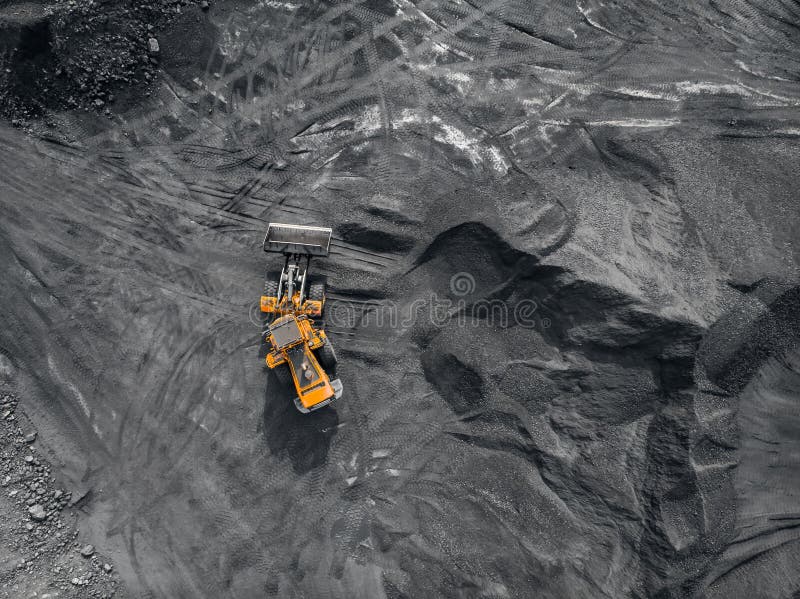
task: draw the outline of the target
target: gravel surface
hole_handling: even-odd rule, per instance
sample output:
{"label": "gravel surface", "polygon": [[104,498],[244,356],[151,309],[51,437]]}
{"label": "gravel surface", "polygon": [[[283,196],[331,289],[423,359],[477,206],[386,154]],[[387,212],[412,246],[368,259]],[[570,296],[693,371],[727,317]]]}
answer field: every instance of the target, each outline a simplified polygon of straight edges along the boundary
{"label": "gravel surface", "polygon": [[[2,88],[10,120],[0,131],[0,374],[14,381],[22,409],[39,433],[33,441],[73,498],[80,498],[71,557],[84,565],[107,554],[132,597],[512,597],[793,597],[800,589],[799,464],[800,212],[797,207],[800,67],[796,6],[734,0],[667,7],[641,2],[278,2],[219,1],[210,4],[76,5],[96,17],[132,10],[113,31],[130,50],[95,55],[92,42],[73,50],[89,66],[66,73],[49,104],[50,75],[25,79],[32,70],[66,64],[67,55],[12,37]],[[291,395],[258,361],[258,299],[266,271],[280,265],[259,249],[269,221],[332,226],[331,257],[311,264],[330,284],[326,329],[336,348],[345,395],[330,408],[304,417],[292,408]],[[6,3],[1,10],[41,22],[35,5]],[[36,526],[33,498],[16,519]],[[65,5],[46,5],[53,33]],[[73,107],[66,100],[83,81],[87,87]],[[10,468],[27,468],[24,450]]]}
{"label": "gravel surface", "polygon": [[119,589],[120,581],[109,559],[97,553],[92,545],[81,545],[77,526],[79,503],[72,501],[72,495],[59,484],[52,466],[37,450],[36,433],[31,422],[18,408],[18,400],[13,393],[0,392],[0,453],[2,460],[0,467],[0,540],[0,598],[16,599],[69,597],[80,598],[97,598],[126,597]]}

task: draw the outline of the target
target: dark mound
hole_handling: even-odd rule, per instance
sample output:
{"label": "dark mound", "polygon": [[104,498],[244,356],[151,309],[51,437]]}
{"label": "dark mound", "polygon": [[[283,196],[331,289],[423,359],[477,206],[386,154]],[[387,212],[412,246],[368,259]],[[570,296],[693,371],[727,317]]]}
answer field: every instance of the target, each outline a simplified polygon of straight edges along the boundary
{"label": "dark mound", "polygon": [[75,4],[41,2],[37,4],[10,2],[0,7],[0,109],[5,116],[25,118],[44,115],[48,111],[79,108],[103,110],[113,107],[121,111],[144,99],[157,76],[161,51],[154,52],[150,42],[164,35],[164,29],[177,14],[176,7],[183,7],[195,21],[203,13],[188,0],[180,0],[176,3],[163,1],[131,4],[120,2],[101,3],[83,2]]}
{"label": "dark mound", "polygon": [[53,43],[53,34],[51,28],[51,19],[43,5],[28,5],[15,11],[14,5],[0,6],[0,87],[0,109],[7,113],[12,109],[13,102],[17,100],[25,104],[32,104],[34,96],[41,93],[44,88],[38,84],[42,78],[42,73],[53,67],[55,60],[52,53]]}
{"label": "dark mound", "polygon": [[406,253],[410,251],[415,245],[415,240],[402,234],[385,231],[370,228],[358,223],[345,223],[337,227],[337,232],[342,238],[346,242],[371,250],[379,252]]}
{"label": "dark mound", "polygon": [[[196,79],[205,79],[216,72],[221,76],[235,69],[238,65],[232,63],[220,54],[216,42],[218,30],[206,17],[199,18],[197,10],[186,10],[172,19],[164,26],[160,41],[162,58],[160,64],[163,69],[180,84],[191,91],[197,87]],[[257,84],[258,74],[253,74],[250,79],[255,79]],[[246,98],[246,93],[241,94]]]}
{"label": "dark mound", "polygon": [[506,272],[527,255],[523,252],[514,249],[495,231],[483,223],[475,222],[467,222],[451,228],[437,235],[417,259],[415,264],[420,265],[436,259],[444,260],[452,269],[465,268],[476,261],[486,264],[486,269],[496,269]]}
{"label": "dark mound", "polygon": [[421,357],[421,363],[426,379],[436,388],[439,393],[448,403],[456,414],[462,414],[481,407],[485,401],[483,378],[477,372],[462,362],[453,354],[443,353],[436,351],[424,351]]}
{"label": "dark mound", "polygon": [[[426,379],[458,422],[447,431],[464,445],[456,451],[468,461],[489,458],[486,450],[534,465],[549,490],[577,517],[597,544],[609,543],[603,524],[623,518],[642,523],[617,532],[651,570],[644,583],[649,597],[673,588],[689,596],[702,585],[702,570],[687,571],[687,564],[710,564],[717,552],[717,532],[698,512],[709,492],[700,485],[692,455],[698,425],[693,405],[695,360],[704,329],[691,322],[661,315],[652,307],[611,287],[583,280],[564,268],[540,265],[534,257],[514,249],[498,233],[479,223],[466,223],[439,234],[417,260],[415,271],[422,271],[422,280],[453,272],[473,273],[476,292],[465,296],[469,303],[436,326],[420,322],[413,337],[423,349],[419,363]],[[626,466],[629,487],[611,492],[610,480],[620,476],[615,459],[606,454],[618,441],[607,431],[625,428],[638,448],[635,466]],[[537,489],[520,481],[516,492],[534,497]],[[538,420],[546,413],[549,431],[545,436]],[[499,550],[511,539],[491,541]],[[578,565],[572,564],[563,575],[567,578]],[[571,447],[575,453],[565,455],[563,447]],[[531,309],[522,318],[521,306]]]}
{"label": "dark mound", "polygon": [[467,300],[498,294],[513,279],[524,276],[538,262],[535,257],[515,249],[495,231],[482,223],[468,222],[451,228],[437,235],[416,260],[412,272],[420,268],[430,274],[432,289],[438,293]]}

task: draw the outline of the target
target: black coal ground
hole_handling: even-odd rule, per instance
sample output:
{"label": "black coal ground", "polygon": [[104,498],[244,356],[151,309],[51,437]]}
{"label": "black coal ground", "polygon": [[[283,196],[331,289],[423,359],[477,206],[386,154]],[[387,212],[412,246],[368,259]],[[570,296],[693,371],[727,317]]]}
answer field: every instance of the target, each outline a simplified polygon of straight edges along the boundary
{"label": "black coal ground", "polygon": [[[512,3],[214,4],[207,21],[188,16],[161,35],[163,83],[153,100],[116,114],[110,126],[72,112],[51,113],[49,139],[32,140],[0,125],[1,346],[4,371],[14,371],[22,407],[38,426],[41,441],[75,496],[91,491],[82,519],[83,534],[114,561],[132,595],[160,597],[689,597],[790,597],[800,589],[797,454],[800,216],[796,205],[799,102],[796,14],[790,6],[733,2],[671,10],[631,3]],[[257,299],[269,261],[258,247],[269,220],[333,226],[332,256],[314,264],[330,281],[327,327],[339,353],[346,396],[331,409],[303,417],[257,361]]]}

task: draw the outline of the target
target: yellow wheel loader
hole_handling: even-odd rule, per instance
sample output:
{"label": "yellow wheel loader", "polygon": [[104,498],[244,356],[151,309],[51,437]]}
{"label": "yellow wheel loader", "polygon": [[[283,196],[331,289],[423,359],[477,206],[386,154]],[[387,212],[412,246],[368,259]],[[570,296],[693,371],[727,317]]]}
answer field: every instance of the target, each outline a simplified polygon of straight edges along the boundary
{"label": "yellow wheel loader", "polygon": [[307,413],[325,406],[341,396],[343,389],[336,372],[337,360],[333,348],[322,327],[313,320],[322,318],[325,305],[325,278],[309,275],[309,269],[312,256],[328,256],[332,232],[330,228],[270,223],[263,244],[264,251],[284,254],[285,258],[283,269],[279,272],[268,272],[260,304],[264,325],[261,334],[261,353],[268,367],[274,371],[279,381],[287,386],[294,386],[297,396],[293,401],[300,412]]}

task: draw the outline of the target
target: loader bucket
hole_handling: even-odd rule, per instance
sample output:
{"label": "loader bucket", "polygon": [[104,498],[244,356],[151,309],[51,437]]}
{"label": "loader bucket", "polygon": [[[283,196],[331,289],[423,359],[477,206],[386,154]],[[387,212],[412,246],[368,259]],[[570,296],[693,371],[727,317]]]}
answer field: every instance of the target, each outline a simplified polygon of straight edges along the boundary
{"label": "loader bucket", "polygon": [[274,223],[269,223],[264,242],[263,249],[268,252],[274,252],[288,254],[297,254],[313,256],[328,256],[332,231],[330,228]]}

